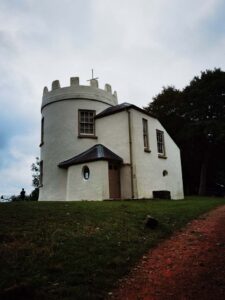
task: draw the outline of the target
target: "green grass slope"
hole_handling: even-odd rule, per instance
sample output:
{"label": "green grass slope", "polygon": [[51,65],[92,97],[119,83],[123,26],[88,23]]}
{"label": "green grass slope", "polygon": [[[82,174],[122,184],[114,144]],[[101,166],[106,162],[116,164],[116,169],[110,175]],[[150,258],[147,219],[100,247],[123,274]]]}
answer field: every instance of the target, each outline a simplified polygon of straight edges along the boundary
{"label": "green grass slope", "polygon": [[[201,214],[220,205],[225,203],[225,199],[201,198],[191,198],[180,201],[155,200],[147,201],[71,202],[27,202],[0,204],[0,299],[25,299],[69,299],[103,299],[120,277],[124,276],[145,252],[170,234]],[[158,219],[159,225],[156,230],[144,229],[144,221],[147,213]]]}

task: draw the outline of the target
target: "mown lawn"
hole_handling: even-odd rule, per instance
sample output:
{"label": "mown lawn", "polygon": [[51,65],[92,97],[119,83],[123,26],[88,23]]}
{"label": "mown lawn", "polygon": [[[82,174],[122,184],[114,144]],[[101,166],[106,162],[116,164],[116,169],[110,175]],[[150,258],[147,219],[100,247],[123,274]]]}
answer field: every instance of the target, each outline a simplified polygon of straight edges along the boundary
{"label": "mown lawn", "polygon": [[[50,300],[63,299],[86,299],[103,299],[112,288],[120,277],[124,276],[145,252],[170,234],[201,214],[220,205],[225,203],[225,199],[205,198],[190,198],[180,201],[162,200],[86,202],[32,202],[8,203],[0,204],[0,299],[46,299]],[[156,230],[144,229],[144,221],[147,213],[159,219],[159,226]]]}

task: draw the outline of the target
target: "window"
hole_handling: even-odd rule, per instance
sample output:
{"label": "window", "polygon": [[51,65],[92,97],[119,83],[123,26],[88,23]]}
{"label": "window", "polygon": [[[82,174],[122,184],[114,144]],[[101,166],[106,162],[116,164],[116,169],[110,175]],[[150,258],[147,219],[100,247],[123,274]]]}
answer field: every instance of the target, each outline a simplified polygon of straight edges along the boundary
{"label": "window", "polygon": [[88,180],[90,176],[90,171],[88,167],[86,166],[84,166],[82,170],[83,178],[86,180]]}
{"label": "window", "polygon": [[148,130],[148,121],[146,119],[142,119],[143,129],[143,138],[144,146],[144,150],[148,152],[149,150],[149,145]]}
{"label": "window", "polygon": [[41,141],[40,145],[41,147],[44,143],[44,118],[42,118],[41,123]]}
{"label": "window", "polygon": [[161,156],[165,157],[165,149],[164,136],[164,132],[159,130],[156,130],[157,140],[157,147],[159,156]]}
{"label": "window", "polygon": [[44,160],[40,161],[40,172],[39,185],[40,187],[43,186],[43,161]]}
{"label": "window", "polygon": [[84,136],[88,137],[89,136],[95,136],[95,125],[94,123],[95,111],[91,110],[79,110],[79,136]]}
{"label": "window", "polygon": [[168,171],[167,170],[163,170],[163,172],[162,173],[164,177],[168,175]]}

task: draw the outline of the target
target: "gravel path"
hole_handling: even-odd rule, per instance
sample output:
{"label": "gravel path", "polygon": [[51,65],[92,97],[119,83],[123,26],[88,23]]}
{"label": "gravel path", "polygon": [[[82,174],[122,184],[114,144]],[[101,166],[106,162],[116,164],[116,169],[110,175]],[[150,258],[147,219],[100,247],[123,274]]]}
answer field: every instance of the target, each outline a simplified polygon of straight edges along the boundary
{"label": "gravel path", "polygon": [[113,292],[109,299],[130,300],[158,300],[177,299],[181,300],[198,299],[206,299],[225,300],[225,206],[222,206],[209,213],[204,215],[188,224],[183,230],[178,232],[169,239],[163,242],[157,247],[149,251],[127,277],[120,281],[118,289]]}

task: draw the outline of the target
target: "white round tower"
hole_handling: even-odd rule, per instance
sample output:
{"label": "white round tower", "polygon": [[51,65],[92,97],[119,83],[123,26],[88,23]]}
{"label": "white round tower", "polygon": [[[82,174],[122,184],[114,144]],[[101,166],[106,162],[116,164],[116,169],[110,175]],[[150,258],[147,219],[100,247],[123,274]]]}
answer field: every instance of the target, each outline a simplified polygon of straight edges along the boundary
{"label": "white round tower", "polygon": [[110,106],[114,106],[118,104],[116,92],[112,93],[111,86],[107,83],[104,90],[98,88],[98,81],[95,79],[90,80],[90,86],[79,85],[79,77],[74,77],[70,79],[70,86],[61,88],[58,80],[53,81],[51,92],[46,86],[44,89],[41,108],[42,116],[41,143],[41,159],[40,172],[41,174],[39,200],[65,200],[67,179],[67,174],[66,170],[58,167],[59,163],[79,154],[89,148],[98,143],[98,138],[95,133],[95,127],[94,116]]}

